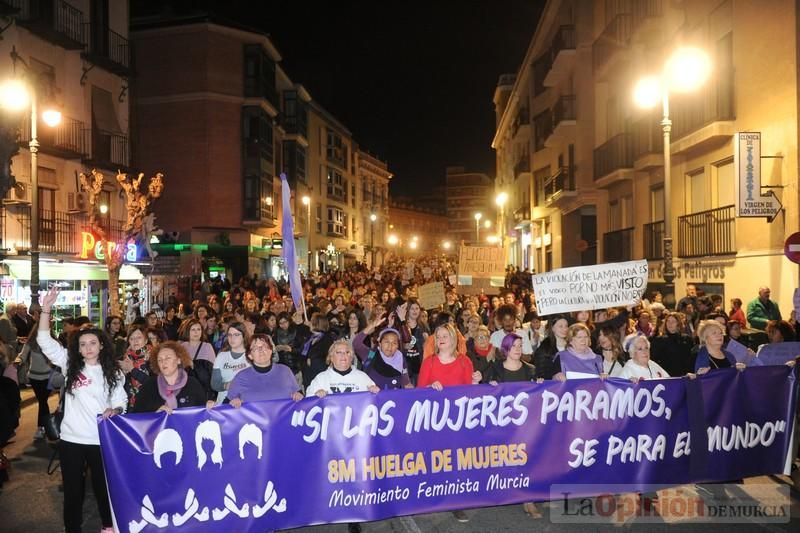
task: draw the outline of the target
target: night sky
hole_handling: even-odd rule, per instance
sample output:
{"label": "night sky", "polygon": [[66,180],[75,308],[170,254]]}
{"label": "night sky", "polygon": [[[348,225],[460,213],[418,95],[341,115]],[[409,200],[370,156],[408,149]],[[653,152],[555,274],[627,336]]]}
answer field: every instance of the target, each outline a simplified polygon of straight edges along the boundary
{"label": "night sky", "polygon": [[[392,2],[370,1],[307,2],[275,0],[263,2],[227,1],[203,1],[205,8],[269,33],[283,58],[282,64],[292,80],[304,84],[314,99],[348,127],[361,147],[387,161],[393,174],[392,195],[420,195],[433,184],[443,183],[446,165],[459,165],[494,176],[494,153],[490,146],[494,131],[493,93],[499,74],[517,71],[531,40],[544,0],[417,1]],[[137,1],[132,2],[135,16]]]}

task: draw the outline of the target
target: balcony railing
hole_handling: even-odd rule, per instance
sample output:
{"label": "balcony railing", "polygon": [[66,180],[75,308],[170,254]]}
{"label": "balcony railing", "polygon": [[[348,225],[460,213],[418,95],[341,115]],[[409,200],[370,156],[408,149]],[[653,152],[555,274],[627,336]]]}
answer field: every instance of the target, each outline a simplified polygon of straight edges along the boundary
{"label": "balcony railing", "polygon": [[[81,121],[68,118],[62,118],[61,123],[55,127],[46,126],[41,120],[37,126],[37,134],[40,145],[40,151],[66,157],[83,158],[88,155],[89,132]],[[23,121],[20,133],[20,142],[26,145],[30,141],[31,133],[30,117],[26,117]]]}
{"label": "balcony railing", "polygon": [[735,231],[735,206],[731,205],[678,217],[678,245],[677,249],[679,257],[694,257],[736,254]]}
{"label": "balcony railing", "polygon": [[565,120],[576,120],[576,95],[562,95],[555,104],[553,111],[553,123],[556,127],[561,122]]}
{"label": "balcony railing", "polygon": [[21,25],[49,40],[68,48],[75,49],[83,48],[86,42],[83,15],[81,11],[63,0],[4,0],[6,4],[18,9],[16,17]]}
{"label": "balcony railing", "polygon": [[605,233],[603,234],[604,254],[604,263],[628,261],[632,259],[632,246],[633,242],[634,228],[632,227]]}
{"label": "balcony railing", "polygon": [[550,49],[551,61],[554,61],[559,52],[566,50],[576,50],[575,25],[561,25],[553,38]]}
{"label": "balcony railing", "polygon": [[734,75],[732,69],[727,71],[718,73],[708,87],[697,93],[674,98],[671,102],[672,134],[672,140],[674,141],[715,121],[726,121],[735,120]]}
{"label": "balcony railing", "polygon": [[613,55],[626,49],[632,32],[632,15],[629,13],[620,13],[611,19],[607,26],[594,42],[592,47],[593,65],[595,73],[601,70],[609,61]]}
{"label": "balcony railing", "polygon": [[649,223],[643,225],[644,251],[645,259],[652,260],[664,259],[663,243],[665,224],[663,220]]}
{"label": "balcony railing", "polygon": [[131,46],[129,40],[109,28],[85,23],[85,33],[87,37],[87,55],[90,60],[113,72],[126,76],[131,70]]}
{"label": "balcony railing", "polygon": [[611,138],[602,145],[594,149],[594,179],[598,180],[617,170],[624,169],[628,169],[633,167],[633,155],[631,137],[630,133],[621,133]]}
{"label": "balcony railing", "polygon": [[514,172],[515,178],[519,176],[522,173],[530,172],[530,159],[526,155],[522,155],[524,156],[515,164],[514,168]]}
{"label": "balcony railing", "polygon": [[516,135],[520,127],[527,125],[531,122],[530,121],[528,109],[522,107],[517,113],[515,117],[511,127],[512,133],[512,137]]}
{"label": "balcony railing", "polygon": [[91,144],[92,148],[90,159],[99,166],[121,166],[125,167],[129,166],[129,151],[128,138],[126,135],[96,129],[92,131],[92,140]]}
{"label": "balcony railing", "polygon": [[650,114],[633,123],[631,128],[632,138],[633,160],[648,154],[657,154],[663,152],[663,132],[660,123],[660,118],[654,114]]}
{"label": "balcony railing", "polygon": [[[80,254],[82,243],[81,232],[89,229],[87,215],[82,213],[70,213],[41,209],[39,217],[39,252],[59,254]],[[12,244],[15,249],[24,251],[30,250],[31,242],[31,205],[24,205],[12,210],[4,208],[0,209],[0,226],[2,226],[3,248],[10,248]],[[116,219],[104,218],[99,222],[106,227],[108,238],[115,242],[123,242],[125,234],[123,230],[124,222]]]}
{"label": "balcony railing", "polygon": [[558,195],[566,191],[575,191],[574,167],[563,166],[559,168],[556,174],[547,179],[544,183],[544,188],[545,204],[549,203]]}

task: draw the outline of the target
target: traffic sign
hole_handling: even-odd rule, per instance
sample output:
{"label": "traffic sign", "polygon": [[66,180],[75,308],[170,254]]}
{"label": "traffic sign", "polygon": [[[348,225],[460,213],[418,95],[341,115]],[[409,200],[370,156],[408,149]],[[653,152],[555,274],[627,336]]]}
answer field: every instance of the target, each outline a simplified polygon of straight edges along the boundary
{"label": "traffic sign", "polygon": [[741,132],[734,135],[734,166],[737,216],[751,218],[766,218],[769,223],[773,222],[783,207],[779,199],[772,190],[761,192],[769,186],[762,185],[761,164],[761,132]]}
{"label": "traffic sign", "polygon": [[788,237],[785,242],[784,251],[786,257],[791,261],[800,264],[800,232],[796,232]]}

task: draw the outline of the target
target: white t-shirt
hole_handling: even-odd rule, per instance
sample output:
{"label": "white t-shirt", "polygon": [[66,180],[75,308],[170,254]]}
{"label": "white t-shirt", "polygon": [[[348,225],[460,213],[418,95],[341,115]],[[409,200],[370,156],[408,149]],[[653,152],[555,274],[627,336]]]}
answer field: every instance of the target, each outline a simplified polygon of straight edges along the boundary
{"label": "white t-shirt", "polygon": [[670,376],[659,364],[651,360],[650,359],[648,367],[644,367],[631,361],[626,364],[620,377],[627,379],[637,378],[652,379],[658,379],[669,378]]}
{"label": "white t-shirt", "polygon": [[614,361],[609,362],[603,359],[603,365],[604,373],[611,377],[622,377],[623,370],[625,366],[626,366],[624,362]]}
{"label": "white t-shirt", "polygon": [[[239,358],[234,358],[231,351],[224,351],[217,354],[213,368],[220,371],[223,383],[230,383],[238,372],[250,366],[250,364],[245,354],[242,354]],[[217,404],[222,404],[227,396],[227,390],[218,391]]]}
{"label": "white t-shirt", "polygon": [[[124,387],[125,375],[118,370],[117,383],[113,390],[109,391],[101,365],[85,365],[71,391],[66,391],[65,398],[64,416],[61,426],[61,440],[77,444],[100,445],[97,416],[109,408],[126,408],[128,400]],[[51,337],[48,331],[37,332],[37,340],[43,352],[53,363],[66,371],[68,363],[67,350]]]}
{"label": "white t-shirt", "polygon": [[[522,338],[522,354],[533,354],[534,350],[532,346],[528,332],[522,329],[517,329],[513,332]],[[495,348],[500,349],[503,340],[508,333],[503,329],[499,329],[491,334],[490,341]]]}
{"label": "white t-shirt", "polygon": [[322,390],[332,394],[352,392],[366,392],[369,388],[375,384],[371,378],[361,370],[353,369],[345,375],[341,375],[331,367],[329,367],[314,378],[306,390],[306,397],[314,396],[317,391]]}

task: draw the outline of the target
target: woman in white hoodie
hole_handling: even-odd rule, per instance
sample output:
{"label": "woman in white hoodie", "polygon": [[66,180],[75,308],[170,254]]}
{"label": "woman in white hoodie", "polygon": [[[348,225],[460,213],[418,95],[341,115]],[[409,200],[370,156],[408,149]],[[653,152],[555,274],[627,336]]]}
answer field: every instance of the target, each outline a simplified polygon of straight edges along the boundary
{"label": "woman in white hoodie", "polygon": [[102,524],[102,532],[113,531],[113,527],[100,446],[97,416],[101,415],[105,418],[124,412],[128,400],[124,387],[125,379],[114,353],[114,345],[104,331],[93,327],[77,331],[70,337],[68,350],[50,336],[51,309],[58,296],[58,291],[52,287],[42,298],[42,308],[37,335],[37,341],[42,351],[54,365],[64,369],[66,377],[66,395],[59,448],[64,496],[63,516],[65,531],[69,533],[81,531],[84,495],[84,474],[87,463],[91,473],[91,480]]}

